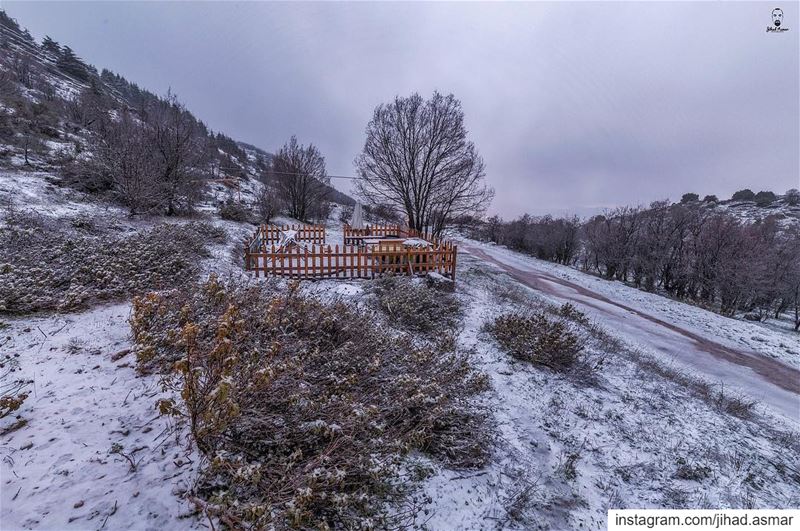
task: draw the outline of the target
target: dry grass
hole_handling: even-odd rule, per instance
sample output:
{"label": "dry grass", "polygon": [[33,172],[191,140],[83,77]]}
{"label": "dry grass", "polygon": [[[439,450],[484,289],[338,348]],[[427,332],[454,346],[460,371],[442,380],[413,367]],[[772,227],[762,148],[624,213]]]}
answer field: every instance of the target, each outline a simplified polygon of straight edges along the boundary
{"label": "dry grass", "polygon": [[185,417],[199,448],[210,459],[196,493],[203,509],[231,527],[342,529],[398,526],[414,516],[408,509],[393,513],[386,501],[400,505],[408,489],[399,476],[405,454],[419,450],[453,467],[480,467],[486,460],[485,416],[476,410],[472,399],[486,387],[486,377],[475,373],[464,358],[441,345],[418,347],[406,336],[397,337],[375,327],[370,317],[343,303],[326,304],[298,293],[296,285],[278,294],[265,283],[237,284],[212,278],[195,288],[136,298],[131,322],[141,370],[173,369],[164,382],[180,392],[184,403],[160,402],[161,413]]}
{"label": "dry grass", "polygon": [[379,306],[387,315],[392,323],[412,332],[431,333],[454,330],[460,323],[462,312],[459,302],[455,295],[443,289],[438,289],[430,284],[419,279],[399,276],[388,276],[377,280],[373,284],[372,288],[377,297]]}
{"label": "dry grass", "polygon": [[758,402],[747,398],[740,394],[736,394],[725,390],[724,386],[716,386],[704,379],[693,376],[671,365],[666,364],[649,355],[635,349],[626,349],[621,351],[634,362],[638,368],[650,376],[656,376],[680,385],[692,395],[721,411],[745,420],[753,419],[755,415],[755,408]]}
{"label": "dry grass", "polygon": [[95,234],[77,229],[66,222],[58,222],[17,214],[0,231],[0,313],[25,314],[40,311],[82,309],[97,301],[117,299],[132,294],[179,285],[197,278],[199,259],[207,255],[207,244],[213,241],[224,241],[225,233],[207,223],[195,223],[176,225],[166,224],[131,235]]}

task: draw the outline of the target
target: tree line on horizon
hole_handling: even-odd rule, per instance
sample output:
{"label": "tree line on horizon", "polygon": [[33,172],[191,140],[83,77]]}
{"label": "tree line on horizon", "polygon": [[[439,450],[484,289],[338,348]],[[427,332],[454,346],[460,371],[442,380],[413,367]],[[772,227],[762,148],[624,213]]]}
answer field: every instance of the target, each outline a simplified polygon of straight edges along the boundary
{"label": "tree line on horizon", "polygon": [[[509,222],[494,216],[470,229],[471,235],[484,241],[488,240],[543,259],[575,267],[610,280],[622,281],[644,290],[663,293],[671,297],[713,309],[726,316],[742,312],[755,319],[777,318],[787,312],[792,315],[794,329],[800,332],[800,228],[797,224],[781,227],[775,215],[749,222],[723,210],[708,208],[703,203],[689,199],[674,204],[667,201],[652,202],[648,207],[620,207],[584,220],[576,216],[563,218],[522,216]],[[783,197],[787,204],[800,204],[800,193],[792,189]]]}

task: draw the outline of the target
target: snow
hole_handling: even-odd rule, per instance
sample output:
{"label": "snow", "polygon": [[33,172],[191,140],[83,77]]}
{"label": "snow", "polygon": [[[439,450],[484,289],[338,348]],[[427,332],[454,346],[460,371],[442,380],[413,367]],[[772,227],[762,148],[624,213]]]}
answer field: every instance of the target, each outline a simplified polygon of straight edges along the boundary
{"label": "snow", "polygon": [[53,175],[45,172],[20,172],[0,171],[0,199],[10,202],[17,208],[50,217],[74,217],[80,215],[94,215],[105,214],[122,217],[126,217],[127,213],[123,208],[94,201],[84,194],[67,189],[61,188],[51,183],[48,179],[53,179]]}
{"label": "snow", "polygon": [[[729,319],[695,307],[515,253],[501,247],[463,241],[455,290],[466,315],[457,342],[476,368],[488,376],[491,388],[481,398],[494,433],[490,464],[478,470],[453,471],[416,454],[408,462],[433,469],[417,492],[425,498],[416,524],[432,529],[538,528],[543,529],[604,529],[607,508],[710,507],[786,508],[800,505],[800,493],[790,471],[800,469],[800,456],[796,449],[797,418],[789,410],[798,398],[764,382],[763,377],[749,368],[710,357],[683,335],[645,318],[644,314],[720,344],[795,367],[800,366],[798,337],[782,327]],[[3,529],[206,529],[183,495],[196,479],[199,457],[187,443],[187,432],[157,414],[154,405],[163,394],[157,377],[136,375],[131,347],[128,323],[130,302],[98,306],[81,313],[0,319],[0,361],[19,366],[7,379],[28,379],[30,396],[17,413],[29,424],[0,437],[0,520]],[[510,359],[483,330],[486,322],[504,313],[527,307],[540,308],[570,299],[605,329],[624,341],[619,352],[593,340],[587,348],[591,356],[604,359],[594,385]],[[33,210],[49,216],[106,216],[126,230],[137,230],[167,219],[130,220],[123,209],[92,202],[47,183],[49,174],[0,172],[0,196],[11,196],[17,208]],[[743,421],[695,395],[680,382],[651,372],[638,356],[653,356],[688,374],[725,382],[725,390],[736,388],[761,400],[753,419]],[[228,231],[228,243],[214,245],[201,271],[244,279],[240,258],[242,241],[255,227],[213,217],[212,222]],[[366,308],[370,297],[366,281],[323,280],[303,284],[303,290],[324,300],[344,300]],[[531,289],[500,268],[465,252],[467,248],[480,250],[511,269],[535,276],[540,289]],[[327,222],[327,244],[342,243],[342,231],[336,208]],[[682,463],[708,469],[708,475],[698,480],[679,478],[676,471]],[[111,451],[115,443],[137,463],[134,471],[122,455]],[[560,281],[582,287],[608,300],[582,294]],[[209,218],[215,210],[212,202],[201,207]],[[0,432],[17,418],[0,419]],[[278,217],[276,223],[296,221]]]}
{"label": "snow", "polygon": [[783,197],[764,207],[758,205],[753,201],[735,201],[731,200],[718,203],[712,207],[714,211],[723,212],[735,216],[743,222],[752,223],[762,220],[769,216],[774,216],[778,225],[781,229],[787,229],[791,227],[800,227],[800,205],[788,205]]}
{"label": "snow", "polygon": [[422,239],[416,238],[410,238],[403,241],[403,246],[416,247],[426,247],[430,246],[430,242]]}
{"label": "snow", "polygon": [[[589,385],[509,358],[482,330],[484,323],[498,315],[524,307],[542,308],[550,298],[527,288],[470,254],[461,254],[457,292],[467,312],[459,340],[462,351],[472,352],[473,363],[490,377],[491,389],[483,399],[497,430],[491,464],[478,471],[450,471],[432,463],[436,473],[424,483],[423,492],[429,501],[416,521],[433,529],[535,528],[540,529],[605,529],[607,508],[731,507],[788,508],[800,504],[800,497],[793,480],[777,471],[779,466],[797,467],[800,457],[784,445],[795,437],[794,426],[769,415],[745,422],[692,395],[678,383],[648,372],[626,353],[609,351],[600,344],[589,343],[590,355],[604,357],[597,385]],[[698,481],[676,477],[679,463],[708,468],[708,477]]]}
{"label": "snow", "polygon": [[[609,281],[583,273],[574,269],[529,257],[498,246],[490,246],[471,241],[460,247],[464,250],[475,249],[486,253],[499,262],[521,272],[532,272],[554,300],[560,302],[569,301],[641,350],[679,364],[688,370],[714,382],[720,382],[761,402],[763,406],[793,422],[800,423],[800,398],[797,393],[766,381],[764,372],[772,367],[762,364],[764,355],[790,366],[783,370],[789,372],[800,365],[800,335],[752,322],[728,318],[704,309],[630,287],[622,283]],[[732,363],[697,347],[699,337],[743,353],[747,365]],[[600,299],[554,281],[560,278],[600,295]],[[680,327],[680,331],[673,330],[670,326]],[[780,364],[772,365],[780,371]]]}
{"label": "snow", "polygon": [[[111,357],[130,348],[128,318],[130,311],[129,302],[94,308],[86,313],[6,320],[9,343],[3,345],[2,355],[18,355],[19,368],[11,376],[31,381],[29,397],[17,413],[29,424],[0,439],[2,462],[1,517],[4,530],[27,529],[64,529],[71,523],[75,528],[142,529],[195,529],[198,523],[193,517],[178,518],[190,508],[176,496],[192,484],[198,457],[179,444],[166,419],[159,416],[153,404],[162,396],[156,377],[140,377],[135,374],[133,354],[128,354],[115,361]],[[134,472],[122,456],[110,452],[115,442],[138,463]],[[6,427],[13,418],[6,417],[1,426]]]}

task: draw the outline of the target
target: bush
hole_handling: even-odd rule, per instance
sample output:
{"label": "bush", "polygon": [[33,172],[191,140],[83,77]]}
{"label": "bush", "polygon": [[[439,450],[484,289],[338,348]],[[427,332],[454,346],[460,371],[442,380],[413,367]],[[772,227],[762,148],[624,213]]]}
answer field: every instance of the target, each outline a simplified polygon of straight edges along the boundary
{"label": "bush", "polygon": [[776,196],[773,192],[769,191],[761,191],[755,194],[754,200],[758,206],[767,206],[776,200]]}
{"label": "bush", "polygon": [[416,278],[393,276],[387,276],[376,280],[373,285],[373,290],[377,297],[380,308],[388,315],[391,322],[401,326],[410,331],[426,333],[451,330],[458,326],[462,313],[457,298],[443,289],[438,289],[422,283]]}
{"label": "bush", "polygon": [[350,206],[346,206],[342,205],[339,216],[339,221],[343,224],[348,224],[351,222],[354,211],[354,207]]}
{"label": "bush", "polygon": [[370,316],[342,303],[326,304],[300,294],[296,283],[277,295],[265,283],[224,283],[212,276],[208,281],[189,289],[136,298],[131,323],[140,370],[175,366],[175,373],[165,376],[166,385],[180,391],[184,404],[160,401],[160,412],[187,418],[198,447],[209,458],[195,493],[205,499],[204,508],[232,528],[263,528],[346,529],[397,525],[386,502],[400,501],[407,491],[397,473],[405,455],[419,450],[456,467],[481,466],[485,461],[484,415],[474,411],[471,399],[486,387],[486,378],[474,372],[464,357],[437,347],[417,347],[406,337],[394,337],[377,328]]}
{"label": "bush", "polygon": [[575,322],[585,326],[590,326],[591,323],[587,315],[583,312],[577,309],[573,304],[568,302],[558,307],[557,312],[558,315],[564,318]]}
{"label": "bush", "polygon": [[116,299],[130,294],[179,285],[194,279],[199,271],[198,259],[207,255],[206,245],[211,241],[224,241],[224,232],[206,223],[176,225],[166,224],[132,235],[91,235],[71,227],[68,222],[54,223],[15,214],[16,218],[0,230],[0,313],[26,313],[51,310],[70,310],[84,308],[96,301]]}
{"label": "bush", "polygon": [[800,204],[800,190],[796,189],[790,189],[785,192],[784,198],[785,202],[789,205],[795,206]]}
{"label": "bush", "polygon": [[[575,330],[561,317],[548,317],[543,311],[529,314],[515,313],[503,315],[488,324],[487,329],[504,350],[517,359],[544,366],[559,372],[567,371],[577,366],[581,360],[586,341],[584,336]],[[570,307],[563,310],[569,312]]]}
{"label": "bush", "polygon": [[748,189],[744,189],[734,193],[732,197],[733,200],[747,201],[751,201],[755,199],[755,193]]}
{"label": "bush", "polygon": [[699,200],[699,195],[695,193],[686,193],[685,195],[684,193],[681,199],[681,203],[685,204],[686,203],[695,202]]}
{"label": "bush", "polygon": [[249,208],[242,203],[229,199],[218,206],[218,214],[223,219],[238,222],[249,222],[252,216]]}
{"label": "bush", "polygon": [[718,203],[719,201],[718,197],[715,195],[707,195],[703,198],[703,202],[708,203]]}

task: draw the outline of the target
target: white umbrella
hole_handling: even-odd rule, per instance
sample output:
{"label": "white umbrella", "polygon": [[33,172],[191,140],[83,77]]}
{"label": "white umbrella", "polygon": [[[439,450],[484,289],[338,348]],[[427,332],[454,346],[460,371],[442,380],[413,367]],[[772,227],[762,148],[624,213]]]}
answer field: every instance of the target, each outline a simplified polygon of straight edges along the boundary
{"label": "white umbrella", "polygon": [[356,203],[353,214],[352,220],[351,227],[355,229],[364,229],[363,215],[362,208],[360,203]]}

